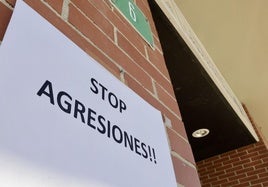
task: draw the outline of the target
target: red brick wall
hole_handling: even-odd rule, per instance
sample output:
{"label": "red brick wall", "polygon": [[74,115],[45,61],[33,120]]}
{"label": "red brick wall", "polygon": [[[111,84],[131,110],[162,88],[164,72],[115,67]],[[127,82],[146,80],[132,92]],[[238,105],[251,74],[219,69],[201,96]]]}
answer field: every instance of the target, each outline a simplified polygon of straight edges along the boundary
{"label": "red brick wall", "polygon": [[[150,47],[111,4],[109,0],[25,0],[30,6],[38,12],[68,37],[81,48],[106,68],[114,75],[143,98],[156,108],[162,112],[163,117],[169,138],[172,160],[173,160],[177,183],[187,187],[201,186],[200,185],[195,163],[180,114],[166,66],[164,60],[160,44],[148,4],[146,0],[137,0],[135,1],[149,19],[154,37],[155,47],[155,51]],[[15,4],[15,0],[0,0],[0,40],[2,40],[5,30],[13,10]]]}
{"label": "red brick wall", "polygon": [[[216,156],[210,158],[197,163],[201,182],[203,187],[264,187],[268,186],[268,149],[265,143],[257,129],[255,128],[257,133],[260,138],[260,141],[256,143]],[[252,119],[250,118],[252,123],[254,124]]]}
{"label": "red brick wall", "polygon": [[0,15],[1,13],[0,20],[0,38],[1,42],[4,35],[5,31],[9,21],[12,14],[12,11],[9,7],[8,9],[8,5],[6,5],[1,2],[0,3]]}

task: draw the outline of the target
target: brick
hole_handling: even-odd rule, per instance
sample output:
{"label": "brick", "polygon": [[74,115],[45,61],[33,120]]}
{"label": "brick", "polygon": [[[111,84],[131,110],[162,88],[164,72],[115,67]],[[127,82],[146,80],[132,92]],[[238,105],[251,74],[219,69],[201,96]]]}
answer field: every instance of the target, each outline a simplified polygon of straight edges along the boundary
{"label": "brick", "polygon": [[200,178],[202,178],[204,180],[208,180],[210,178],[207,176],[200,176]]}
{"label": "brick", "polygon": [[212,158],[208,159],[197,162],[198,168],[203,169],[201,168],[206,168],[213,165],[213,161],[212,163],[211,159]]}
{"label": "brick", "polygon": [[146,54],[144,46],[138,45],[129,39],[129,37],[124,36],[121,32],[117,32],[118,34],[118,45],[123,49],[127,49],[129,55],[135,58],[138,54],[139,55],[143,58],[141,60],[137,59],[137,62],[141,63],[144,62],[148,63],[146,58]]}
{"label": "brick", "polygon": [[[232,168],[232,164],[230,163],[231,164],[226,164],[222,166],[218,167],[215,167],[215,169],[216,171],[225,170]],[[230,173],[232,173],[231,171]]]}
{"label": "brick", "polygon": [[172,127],[173,130],[175,131],[179,134],[186,139],[188,139],[184,125],[184,123],[179,119],[171,113],[170,112],[166,113],[163,110],[162,115],[163,113],[166,117],[167,116],[168,119],[170,119]]}
{"label": "brick", "polygon": [[216,171],[214,172],[209,174],[209,176],[210,178],[217,177],[220,175],[224,175],[225,173],[225,171]]}
{"label": "brick", "polygon": [[250,176],[243,178],[242,178],[238,180],[242,183],[245,182],[249,182],[254,180],[259,178],[255,175],[254,176]]}
{"label": "brick", "polygon": [[223,161],[223,165],[231,164],[231,163],[240,161],[240,158],[238,157],[234,157],[236,158],[229,159],[229,156],[227,160],[226,158],[226,161]]}
{"label": "brick", "polygon": [[198,171],[201,179],[202,178],[208,178],[208,176],[204,174],[207,170],[208,169],[204,168],[200,169],[198,166]]}
{"label": "brick", "polygon": [[119,32],[117,32],[117,38],[118,46],[122,49],[135,61],[144,68],[145,64],[148,64],[148,62],[145,57],[145,53],[144,49],[142,54],[140,50],[139,52],[136,47],[132,44],[131,44],[129,40]]}
{"label": "brick", "polygon": [[248,182],[243,182],[245,183],[236,184],[238,185],[234,185],[231,187],[250,187],[250,183]]}
{"label": "brick", "polygon": [[219,157],[219,159],[213,161],[214,165],[219,164],[217,163],[222,163],[229,160],[229,158],[227,157],[222,157],[224,158]]}
{"label": "brick", "polygon": [[186,139],[188,139],[187,136],[186,129],[185,131],[184,123],[180,120],[177,119],[174,115],[170,115],[170,117],[167,113],[167,117],[168,115],[170,120],[171,118],[172,124],[172,129],[174,130]]}
{"label": "brick", "polygon": [[245,151],[239,151],[237,152],[231,152],[233,153],[229,155],[230,159],[235,158],[236,158],[249,154]]}
{"label": "brick", "polygon": [[62,10],[63,2],[63,0],[45,0],[45,2],[46,2],[55,10],[57,10],[55,11],[59,14],[61,14]]}
{"label": "brick", "polygon": [[[232,166],[243,165],[247,163],[250,163],[251,161],[248,157],[247,159],[236,161],[232,163],[234,165]],[[240,156],[240,158],[241,158],[241,157]]]}
{"label": "brick", "polygon": [[263,178],[268,177],[268,172],[266,171],[262,173],[260,173],[258,174],[259,178]]}
{"label": "brick", "polygon": [[148,49],[147,52],[148,50],[148,56],[150,61],[158,70],[160,72],[168,79],[170,79],[170,76],[168,70],[166,66],[165,60],[163,54],[162,54],[157,50]]}
{"label": "brick", "polygon": [[[98,27],[99,27],[101,31],[102,31],[112,40],[114,40],[114,27],[111,23],[111,21],[104,17],[105,16],[101,14],[100,10],[96,9],[96,7],[94,7],[90,1],[86,0],[72,0],[73,4],[75,4],[87,17],[88,18]],[[100,2],[97,3],[100,4]]]}
{"label": "brick", "polygon": [[246,174],[244,173],[238,175],[234,175],[228,178],[229,181],[233,181],[236,180],[236,181],[241,178],[245,178],[246,176]]}
{"label": "brick", "polygon": [[183,162],[179,159],[173,156],[172,155],[172,160],[174,168],[176,178],[177,182],[178,183],[183,185],[184,186],[195,187],[199,187],[201,186],[200,183],[197,171],[193,168],[189,166]]}
{"label": "brick", "polygon": [[237,153],[246,152],[247,155],[247,150],[252,147],[254,147],[254,144],[252,144],[250,145],[244,146],[240,148],[237,150],[239,152]]}
{"label": "brick", "polygon": [[[116,47],[114,43],[110,40],[102,33],[89,21],[77,10],[77,8],[72,5],[70,5],[69,21],[100,49],[106,54],[120,65],[121,65],[123,69],[130,73],[131,75],[135,76],[140,83],[145,87],[153,93],[153,89],[151,79],[149,75],[140,67],[136,64],[125,54],[118,48]],[[96,33],[98,33],[97,37]]]}
{"label": "brick", "polygon": [[205,184],[201,183],[202,185],[202,187],[211,187],[210,183]]}
{"label": "brick", "polygon": [[[221,164],[223,163],[217,163],[215,164],[214,162],[213,164],[207,167],[207,170],[214,172],[215,171],[216,173],[216,168],[224,166]],[[229,167],[228,165],[227,167]],[[221,171],[220,169],[219,171]]]}
{"label": "brick", "polygon": [[[237,170],[235,171],[237,174],[246,173],[255,169],[252,167],[248,167],[250,168],[240,169],[242,170]],[[240,166],[242,167],[241,164]]]}
{"label": "brick", "polygon": [[210,165],[212,163],[208,162],[205,162],[208,160],[200,160],[202,161],[198,161],[197,164],[199,169],[201,169],[206,168],[206,164]]}
{"label": "brick", "polygon": [[261,139],[258,143],[254,144],[253,144],[255,148],[262,147],[266,147],[263,141]]}
{"label": "brick", "polygon": [[128,39],[119,32],[117,32],[118,42],[119,47],[121,48],[128,53],[133,60],[134,61],[138,64],[155,79],[157,83],[161,85],[165,90],[173,95],[174,95],[173,92],[174,94],[173,88],[169,79],[163,75],[153,66],[146,60],[144,56],[140,54],[134,46],[130,43]]}
{"label": "brick", "polygon": [[154,41],[154,46],[155,50],[157,50],[162,53],[163,53],[163,51],[162,47],[161,42],[157,37],[158,36],[153,35]]}
{"label": "brick", "polygon": [[264,155],[267,156],[268,154],[268,149],[262,149],[264,150],[260,150],[259,153],[260,155]]}
{"label": "brick", "polygon": [[223,186],[227,187],[239,184],[239,182],[237,181],[227,181],[229,182],[225,182],[221,183],[221,186]]}
{"label": "brick", "polygon": [[268,171],[268,163],[262,163],[264,164],[259,164],[253,167],[255,167],[255,169],[266,168]]}
{"label": "brick", "polygon": [[[120,25],[116,25],[118,30],[131,44],[131,45],[135,46],[136,49],[144,56],[146,56],[145,47],[149,45],[149,44],[146,43],[146,42],[133,27],[132,29],[132,26],[126,26],[129,28],[124,28],[122,29]],[[132,30],[135,32],[131,34],[129,34],[129,30],[130,31]]]}
{"label": "brick", "polygon": [[221,154],[223,155],[217,155],[213,157],[210,158],[211,161],[220,160],[218,159],[226,158],[226,159],[230,157],[227,155]]}
{"label": "brick", "polygon": [[[165,92],[171,93],[171,95],[173,95],[172,93],[174,93],[173,87],[169,79],[168,81],[164,76],[160,75],[157,71],[150,72],[153,74],[151,74],[154,79],[157,83],[158,84],[163,88],[167,91]],[[178,114],[178,115],[182,116],[179,114]],[[146,66],[145,68],[147,68]]]}
{"label": "brick", "polygon": [[4,34],[6,30],[12,14],[12,10],[11,10],[7,7],[1,2],[0,3],[0,10],[1,14],[0,19],[0,40],[2,40],[4,36]]}
{"label": "brick", "polygon": [[263,158],[261,159],[264,163],[268,163],[268,157]]}
{"label": "brick", "polygon": [[259,169],[255,169],[246,173],[248,175],[246,176],[251,176],[266,172],[265,168],[261,168]]}
{"label": "brick", "polygon": [[[257,184],[261,184],[268,181],[268,176],[263,178],[257,179],[254,175],[255,178],[252,177],[251,182],[250,182],[252,185]],[[254,180],[255,179],[257,180]]]}
{"label": "brick", "polygon": [[261,184],[257,184],[255,185],[251,185],[251,187],[263,187],[263,185]]}
{"label": "brick", "polygon": [[110,44],[112,43],[105,34],[103,34],[101,29],[99,28],[83,15],[77,8],[78,7],[73,6],[73,4],[70,4],[69,7],[69,22],[74,26],[86,37],[90,40],[101,49],[104,49],[109,46],[114,48],[116,47]]}
{"label": "brick", "polygon": [[158,97],[165,105],[169,106],[172,111],[180,115],[181,116],[176,98],[172,97],[173,96],[168,93],[167,93],[165,89],[164,89],[156,83],[156,88]]}
{"label": "brick", "polygon": [[256,156],[252,156],[250,159],[253,161],[260,160],[264,160],[268,158],[268,155],[262,155],[256,154]]}
{"label": "brick", "polygon": [[[111,0],[87,0],[106,18],[106,19],[111,21],[111,23],[115,20],[113,20],[114,18],[113,7],[110,1]],[[73,0],[70,1],[77,3],[75,4],[79,3],[79,1]],[[85,2],[82,0],[81,0],[81,2]],[[85,9],[80,9],[83,10]]]}
{"label": "brick", "polygon": [[211,182],[212,186],[220,185],[220,184],[228,182],[228,180],[226,179],[220,179],[222,180],[218,180],[214,182]]}
{"label": "brick", "polygon": [[245,168],[252,167],[258,164],[261,164],[262,162],[262,160],[260,159],[258,160],[252,161],[248,163],[243,164],[244,169]]}
{"label": "brick", "polygon": [[226,169],[226,172],[238,171],[242,169],[243,169],[242,165],[237,165],[239,166],[233,166],[232,168],[228,169]]}
{"label": "brick", "polygon": [[256,146],[254,143],[254,147],[251,147],[247,149],[248,154],[249,153],[253,153],[258,154],[258,152],[260,152],[264,150],[268,150],[264,147],[266,146]]}
{"label": "brick", "polygon": [[8,2],[13,8],[15,6],[16,0],[6,0],[6,2]]}
{"label": "brick", "polygon": [[217,156],[219,156],[219,158],[225,158],[226,160],[230,159],[229,155],[221,154]]}
{"label": "brick", "polygon": [[[171,116],[170,120],[171,118],[172,120],[172,124],[181,124],[181,116],[180,116],[177,114],[172,113],[168,107],[162,104],[161,105],[161,109],[159,109],[161,112],[167,116]],[[177,132],[182,135],[184,135],[184,136],[187,140],[187,134],[186,136],[184,126],[181,125],[177,126],[176,128],[176,126],[172,128],[175,129],[176,131]],[[177,129],[175,128],[180,129],[178,130],[176,130]]]}
{"label": "brick", "polygon": [[192,163],[195,163],[191,148],[189,143],[186,142],[173,131],[168,128],[167,127],[167,131],[170,142],[171,150],[177,153],[187,160]]}
{"label": "brick", "polygon": [[230,151],[222,154],[220,154],[224,156],[229,155],[227,156],[231,159],[239,157],[236,155],[239,154],[237,151],[238,150],[232,150],[234,151]]}
{"label": "brick", "polygon": [[209,174],[213,173],[214,171],[215,173],[215,170],[211,171],[213,170],[207,170],[205,171],[201,174],[199,175],[204,177],[205,176],[209,177]]}
{"label": "brick", "polygon": [[218,181],[218,177],[216,176],[214,177],[210,177],[204,182],[207,183],[208,183],[212,185],[212,183],[217,182]]}
{"label": "brick", "polygon": [[[266,159],[267,150],[262,142],[257,142],[259,143],[252,144],[217,156],[207,159],[197,163],[200,173],[202,184],[207,184],[213,186],[218,186],[216,184],[208,181],[209,178],[205,178],[202,176],[210,176],[214,179],[216,174],[218,179],[227,179],[229,182],[219,184],[221,186],[244,187],[248,186],[252,187],[253,186],[268,186],[268,159]],[[216,171],[217,172],[223,172],[224,170],[224,174],[217,175]],[[218,165],[212,165],[216,163],[222,163],[222,166]],[[228,167],[225,167],[227,163]],[[206,170],[202,169],[205,168]],[[226,159],[226,161],[223,160]]]}
{"label": "brick", "polygon": [[257,169],[264,168],[268,168],[268,163],[261,163],[263,164],[259,164],[254,166],[256,170]]}

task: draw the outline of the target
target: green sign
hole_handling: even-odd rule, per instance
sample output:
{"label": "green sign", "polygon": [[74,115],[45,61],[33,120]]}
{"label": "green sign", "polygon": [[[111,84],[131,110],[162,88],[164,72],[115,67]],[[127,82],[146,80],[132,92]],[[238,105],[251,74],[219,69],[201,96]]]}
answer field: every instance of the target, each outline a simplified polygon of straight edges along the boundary
{"label": "green sign", "polygon": [[143,13],[132,0],[111,0],[111,1],[114,5],[125,17],[133,26],[137,31],[145,40],[152,48],[154,45],[153,38],[152,34],[148,20]]}

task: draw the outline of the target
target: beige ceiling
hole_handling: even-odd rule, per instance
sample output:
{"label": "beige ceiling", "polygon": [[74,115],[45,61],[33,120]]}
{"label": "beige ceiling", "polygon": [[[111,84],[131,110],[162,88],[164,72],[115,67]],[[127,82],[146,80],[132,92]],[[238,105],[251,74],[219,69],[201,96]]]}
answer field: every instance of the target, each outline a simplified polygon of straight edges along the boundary
{"label": "beige ceiling", "polygon": [[268,0],[204,0],[200,1],[196,0],[175,0],[175,1],[194,31],[233,90],[238,97],[247,107],[255,122],[268,140],[268,99],[265,97],[268,97],[268,20]]}

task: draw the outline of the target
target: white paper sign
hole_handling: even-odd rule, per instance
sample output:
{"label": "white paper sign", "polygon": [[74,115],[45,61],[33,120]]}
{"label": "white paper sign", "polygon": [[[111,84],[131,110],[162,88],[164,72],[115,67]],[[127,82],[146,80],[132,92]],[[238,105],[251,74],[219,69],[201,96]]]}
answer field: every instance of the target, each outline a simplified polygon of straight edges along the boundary
{"label": "white paper sign", "polygon": [[61,186],[128,187],[175,187],[176,183],[165,131],[160,113],[114,77],[38,14],[22,1],[18,0],[10,23],[3,42],[0,48],[0,115],[0,186],[24,187],[35,186]]}

